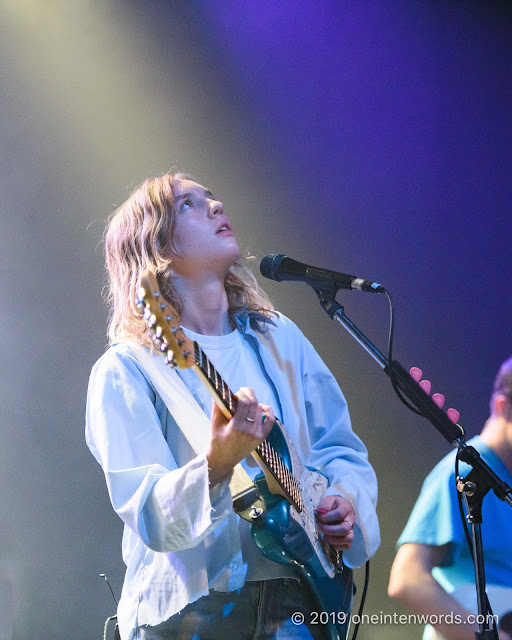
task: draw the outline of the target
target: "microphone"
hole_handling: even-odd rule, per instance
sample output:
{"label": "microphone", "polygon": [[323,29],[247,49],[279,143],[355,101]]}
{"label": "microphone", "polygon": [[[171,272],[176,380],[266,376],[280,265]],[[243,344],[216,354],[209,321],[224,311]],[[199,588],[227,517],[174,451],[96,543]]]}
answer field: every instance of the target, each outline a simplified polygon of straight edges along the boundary
{"label": "microphone", "polygon": [[273,254],[269,254],[262,259],[260,265],[260,271],[263,276],[272,280],[281,281],[296,281],[305,282],[314,286],[314,283],[319,281],[314,279],[319,277],[321,281],[326,278],[330,279],[337,289],[359,290],[360,291],[381,293],[385,291],[384,287],[380,284],[359,278],[355,276],[316,267],[299,262],[282,254],[277,255]]}

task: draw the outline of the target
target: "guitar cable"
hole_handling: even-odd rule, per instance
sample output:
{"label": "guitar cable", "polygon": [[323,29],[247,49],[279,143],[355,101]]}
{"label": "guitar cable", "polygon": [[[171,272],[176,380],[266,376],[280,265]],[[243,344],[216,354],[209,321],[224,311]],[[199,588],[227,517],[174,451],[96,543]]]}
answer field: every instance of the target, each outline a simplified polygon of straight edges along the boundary
{"label": "guitar cable", "polygon": [[362,594],[358,610],[358,620],[355,626],[353,631],[352,640],[356,640],[358,633],[361,621],[367,593],[369,584],[370,562],[369,559],[365,565],[365,580]]}
{"label": "guitar cable", "polygon": [[[103,634],[103,640],[107,640],[108,629],[111,622],[115,622],[114,633],[114,640],[120,640],[120,636],[119,629],[117,622],[117,615],[114,615],[107,618],[104,625]],[[109,588],[117,608],[118,602],[111,585],[105,573],[101,573],[100,577],[104,578],[105,581]]]}
{"label": "guitar cable", "polygon": [[389,363],[389,376],[394,392],[403,404],[410,410],[418,415],[423,416],[424,414],[410,403],[406,397],[402,393],[398,386],[392,364],[393,362],[393,345],[394,337],[395,313],[391,296],[388,291],[383,289],[388,301],[390,317],[389,323],[388,342],[388,354],[387,358]]}

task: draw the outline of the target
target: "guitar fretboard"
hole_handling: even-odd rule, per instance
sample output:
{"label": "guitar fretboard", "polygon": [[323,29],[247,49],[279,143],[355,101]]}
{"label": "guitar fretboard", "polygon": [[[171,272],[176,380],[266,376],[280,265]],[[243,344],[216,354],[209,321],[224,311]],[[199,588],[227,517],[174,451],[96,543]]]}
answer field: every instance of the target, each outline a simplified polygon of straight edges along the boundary
{"label": "guitar fretboard", "polygon": [[[268,441],[264,440],[256,449],[257,454],[285,493],[295,508],[300,512],[303,507],[299,483],[285,464],[277,452]],[[211,388],[232,416],[236,412],[237,399],[198,344],[194,341],[195,363],[207,380]]]}

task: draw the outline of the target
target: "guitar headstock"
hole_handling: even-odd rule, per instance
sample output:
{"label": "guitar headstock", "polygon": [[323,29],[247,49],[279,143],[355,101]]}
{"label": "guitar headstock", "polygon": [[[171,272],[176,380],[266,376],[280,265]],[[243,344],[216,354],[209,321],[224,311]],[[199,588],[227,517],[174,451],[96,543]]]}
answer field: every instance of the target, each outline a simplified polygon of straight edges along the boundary
{"label": "guitar headstock", "polygon": [[174,368],[177,366],[182,369],[191,367],[195,364],[194,355],[194,342],[187,337],[180,324],[180,317],[174,308],[161,296],[156,275],[150,270],[145,270],[141,277],[141,285],[139,289],[139,297],[137,304],[143,311],[143,317],[149,332],[156,347],[165,357],[165,362]]}

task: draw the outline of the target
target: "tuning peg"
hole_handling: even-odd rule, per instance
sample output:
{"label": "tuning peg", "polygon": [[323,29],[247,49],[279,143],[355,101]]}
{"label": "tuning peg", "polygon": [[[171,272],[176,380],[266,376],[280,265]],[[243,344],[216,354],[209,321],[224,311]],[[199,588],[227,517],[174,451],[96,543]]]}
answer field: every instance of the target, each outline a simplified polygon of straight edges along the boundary
{"label": "tuning peg", "polygon": [[153,292],[154,297],[157,299],[160,297],[160,292],[158,291],[154,291],[156,292]]}
{"label": "tuning peg", "polygon": [[163,310],[166,308],[166,304],[160,304],[160,309]]}
{"label": "tuning peg", "polygon": [[174,316],[165,316],[167,322],[171,322],[174,318]]}
{"label": "tuning peg", "polygon": [[156,316],[152,313],[150,308],[146,307],[145,308],[143,313],[143,317],[148,325],[148,326],[152,327],[156,325],[157,321]]}
{"label": "tuning peg", "polygon": [[171,330],[174,335],[175,334],[181,330],[182,330],[182,327],[180,326],[172,329]]}
{"label": "tuning peg", "polygon": [[156,336],[159,338],[162,336],[162,327],[159,325],[157,325],[155,331]]}
{"label": "tuning peg", "polygon": [[152,339],[156,346],[159,348],[162,343],[161,337],[157,335],[157,334],[153,329],[152,332]]}
{"label": "tuning peg", "polygon": [[167,352],[165,359],[165,363],[168,365],[172,365],[172,364],[174,360],[174,356],[173,351],[169,349]]}

